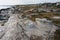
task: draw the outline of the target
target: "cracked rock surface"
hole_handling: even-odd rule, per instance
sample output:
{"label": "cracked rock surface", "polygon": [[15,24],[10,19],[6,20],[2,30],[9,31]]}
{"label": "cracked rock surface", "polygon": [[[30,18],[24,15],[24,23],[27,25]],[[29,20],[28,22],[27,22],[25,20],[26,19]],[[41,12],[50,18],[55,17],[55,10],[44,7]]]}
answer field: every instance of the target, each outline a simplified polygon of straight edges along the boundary
{"label": "cracked rock surface", "polygon": [[1,26],[0,24],[0,40],[48,40],[50,38],[51,39],[49,40],[53,39],[52,40],[54,39],[51,38],[50,37],[51,37],[51,34],[53,38],[53,36],[56,29],[56,26],[52,24],[40,22],[40,20],[38,18],[34,23],[32,20],[28,19],[24,19],[17,17],[20,15],[16,14],[12,14],[14,15],[11,15],[7,22],[3,25],[5,26]]}

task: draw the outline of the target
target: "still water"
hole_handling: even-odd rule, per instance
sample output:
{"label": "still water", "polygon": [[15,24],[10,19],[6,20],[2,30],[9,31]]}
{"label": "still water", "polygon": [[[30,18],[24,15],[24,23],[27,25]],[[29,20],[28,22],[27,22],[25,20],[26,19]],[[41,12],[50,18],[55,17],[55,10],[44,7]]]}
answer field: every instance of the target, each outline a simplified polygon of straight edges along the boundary
{"label": "still water", "polygon": [[0,5],[0,9],[10,8],[12,6],[10,5]]}

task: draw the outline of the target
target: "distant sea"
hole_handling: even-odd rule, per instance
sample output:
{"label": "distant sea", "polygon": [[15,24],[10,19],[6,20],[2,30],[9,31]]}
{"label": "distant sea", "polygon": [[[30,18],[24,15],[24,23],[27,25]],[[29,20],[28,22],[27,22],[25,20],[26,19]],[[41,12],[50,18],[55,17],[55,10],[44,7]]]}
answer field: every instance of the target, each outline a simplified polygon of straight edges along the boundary
{"label": "distant sea", "polygon": [[9,8],[12,6],[10,5],[0,5],[0,9],[4,9]]}

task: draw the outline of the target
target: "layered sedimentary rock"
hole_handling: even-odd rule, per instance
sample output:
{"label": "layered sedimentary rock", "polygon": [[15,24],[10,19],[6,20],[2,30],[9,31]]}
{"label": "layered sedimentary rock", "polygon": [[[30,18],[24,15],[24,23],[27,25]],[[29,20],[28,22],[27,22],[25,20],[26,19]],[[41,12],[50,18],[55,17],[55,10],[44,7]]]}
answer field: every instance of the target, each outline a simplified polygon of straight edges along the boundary
{"label": "layered sedimentary rock", "polygon": [[[0,26],[0,40],[53,40],[54,33],[56,29],[56,26],[52,24],[46,22],[42,22],[40,19],[36,19],[36,21],[34,22],[31,20],[27,18],[23,19],[19,17],[21,15],[16,14],[12,14],[8,20],[4,25],[5,26]],[[52,36],[52,37],[51,38],[51,36]]]}
{"label": "layered sedimentary rock", "polygon": [[[26,10],[26,11],[24,11],[22,10],[22,11],[19,8],[15,8],[15,9],[13,8],[5,10],[5,11],[3,10],[3,12],[1,12],[1,15],[2,15],[2,19],[5,17],[5,20],[2,21],[2,23],[0,24],[0,40],[54,40],[54,32],[56,31],[57,28],[57,26],[55,26],[51,21],[47,20],[46,18],[42,18],[42,19],[40,18],[36,18],[35,21],[32,21],[31,19],[30,20],[28,16],[30,16],[31,17],[31,15],[37,15],[37,14],[32,14],[32,13],[28,14],[29,11],[31,12],[31,10]],[[23,14],[23,17],[22,17]],[[26,12],[24,13],[24,12]],[[7,15],[5,16],[5,15]],[[22,8],[23,9],[23,8]],[[7,11],[7,12],[6,12]],[[2,13],[3,13],[3,14]]]}

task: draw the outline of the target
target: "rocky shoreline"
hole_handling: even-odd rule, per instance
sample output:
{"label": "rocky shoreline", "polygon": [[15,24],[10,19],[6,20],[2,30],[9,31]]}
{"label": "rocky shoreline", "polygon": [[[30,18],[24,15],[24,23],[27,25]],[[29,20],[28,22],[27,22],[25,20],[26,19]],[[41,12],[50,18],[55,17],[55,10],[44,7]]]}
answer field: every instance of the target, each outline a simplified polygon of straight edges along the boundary
{"label": "rocky shoreline", "polygon": [[[53,18],[55,19],[51,18],[56,16],[54,12],[57,12],[57,8],[56,10],[54,9],[52,13],[52,10],[51,10],[47,8],[46,9],[42,8],[40,8],[36,7],[38,8],[33,7],[32,9],[32,5],[30,8],[30,6],[26,6],[25,4],[25,6],[21,6],[17,5],[18,6],[10,7],[12,8],[2,9],[0,11],[0,40],[55,40],[55,36],[54,38],[55,34],[55,33],[58,28],[57,26],[52,23],[52,21],[60,20],[58,19]],[[44,7],[46,7],[45,5]],[[51,5],[52,5],[52,4],[51,3]],[[39,5],[39,7],[40,7],[40,6]],[[26,9],[26,7],[27,7],[27,8]],[[28,8],[30,9],[27,9]],[[48,10],[48,11],[47,12],[47,10]],[[59,10],[58,9],[58,11],[59,11]],[[54,14],[53,15],[53,13],[54,13]]]}

